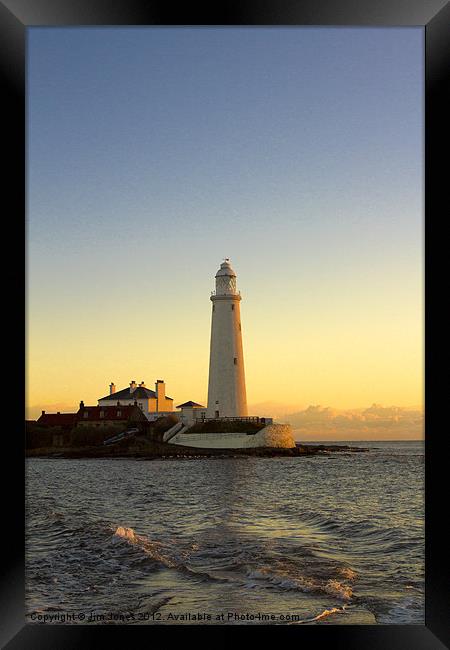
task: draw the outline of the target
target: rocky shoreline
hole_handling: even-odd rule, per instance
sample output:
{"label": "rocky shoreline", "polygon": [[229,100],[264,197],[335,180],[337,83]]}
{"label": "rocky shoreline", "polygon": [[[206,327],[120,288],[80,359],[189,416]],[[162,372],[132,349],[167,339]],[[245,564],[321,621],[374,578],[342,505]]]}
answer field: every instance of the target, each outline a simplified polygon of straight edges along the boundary
{"label": "rocky shoreline", "polygon": [[178,446],[162,443],[157,443],[150,446],[146,445],[125,447],[121,446],[101,446],[77,448],[46,448],[30,449],[26,451],[26,458],[51,458],[68,459],[105,458],[154,460],[163,459],[190,458],[227,458],[250,457],[296,457],[329,455],[333,453],[345,453],[349,454],[369,451],[365,448],[355,447],[344,445],[299,445],[293,449],[281,448],[259,448],[237,449],[204,449]]}

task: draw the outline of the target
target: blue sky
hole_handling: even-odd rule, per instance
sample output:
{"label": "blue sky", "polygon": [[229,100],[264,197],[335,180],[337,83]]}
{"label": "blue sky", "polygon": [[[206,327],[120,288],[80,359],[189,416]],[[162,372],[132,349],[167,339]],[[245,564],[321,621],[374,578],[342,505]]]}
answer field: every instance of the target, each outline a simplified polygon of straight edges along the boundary
{"label": "blue sky", "polygon": [[[210,310],[208,299],[216,269],[224,256],[232,258],[246,303],[243,307],[250,359],[281,330],[294,342],[290,358],[300,365],[306,350],[296,348],[295,341],[324,337],[319,349],[336,344],[330,331],[365,331],[357,356],[344,335],[346,354],[362,360],[375,336],[385,341],[386,364],[378,372],[402,382],[387,361],[405,368],[404,384],[390,402],[418,404],[421,396],[423,161],[423,28],[289,28],[32,28],[28,30],[28,300],[30,403],[42,403],[42,379],[54,395],[68,362],[80,373],[92,362],[97,368],[126,327],[133,331],[128,341],[133,367],[124,368],[125,352],[115,375],[133,373],[143,349],[139,331],[157,338],[161,346],[142,360],[150,375],[166,372],[177,383],[185,365],[198,361],[197,399],[203,396],[206,379]],[[323,397],[336,405],[363,406],[365,396],[346,399],[339,386],[327,386]],[[372,401],[382,401],[384,390],[375,377],[366,387]],[[269,373],[284,373],[281,347],[268,362]],[[161,314],[175,310],[183,314],[183,328],[167,321]],[[176,349],[181,358],[179,367],[157,355]],[[76,392],[75,379],[64,378],[64,400]],[[295,401],[295,377],[290,372],[289,401]],[[192,382],[179,383],[180,400]],[[255,400],[266,399],[262,385],[254,394]],[[379,364],[380,346],[374,346],[372,358]],[[256,380],[261,368],[246,371]],[[101,355],[94,344],[104,339]],[[272,325],[263,318],[272,309]],[[85,355],[83,367],[74,361]],[[319,378],[311,399],[320,389]]]}

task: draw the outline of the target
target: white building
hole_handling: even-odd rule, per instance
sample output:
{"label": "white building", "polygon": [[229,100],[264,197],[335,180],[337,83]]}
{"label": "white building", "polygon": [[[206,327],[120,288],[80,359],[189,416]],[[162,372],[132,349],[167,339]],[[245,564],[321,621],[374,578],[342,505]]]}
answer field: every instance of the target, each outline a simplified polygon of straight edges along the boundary
{"label": "white building", "polygon": [[232,268],[228,257],[221,265],[215,277],[216,289],[211,295],[212,307],[212,314],[207,414],[207,418],[238,417],[248,416],[247,407],[240,307],[241,295],[237,290],[236,281],[236,274]]}
{"label": "white building", "polygon": [[206,407],[193,401],[189,401],[184,403],[177,406],[176,408],[180,409],[180,421],[187,425],[193,425],[198,420],[204,420],[206,416]]}
{"label": "white building", "polygon": [[110,383],[110,394],[98,400],[98,406],[132,405],[136,402],[148,419],[151,420],[173,412],[173,399],[165,395],[165,384],[164,380],[157,380],[155,386],[155,391],[148,389],[143,381],[138,386],[133,379],[127,388],[117,391],[114,383]]}

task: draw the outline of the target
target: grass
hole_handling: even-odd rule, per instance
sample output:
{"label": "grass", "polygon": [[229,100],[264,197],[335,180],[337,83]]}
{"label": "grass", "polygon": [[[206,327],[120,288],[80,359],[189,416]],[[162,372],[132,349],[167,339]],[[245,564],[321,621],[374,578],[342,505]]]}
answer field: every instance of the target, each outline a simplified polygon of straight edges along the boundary
{"label": "grass", "polygon": [[266,424],[258,423],[250,421],[240,420],[213,420],[211,421],[199,422],[192,426],[186,433],[248,433],[253,434],[265,428]]}

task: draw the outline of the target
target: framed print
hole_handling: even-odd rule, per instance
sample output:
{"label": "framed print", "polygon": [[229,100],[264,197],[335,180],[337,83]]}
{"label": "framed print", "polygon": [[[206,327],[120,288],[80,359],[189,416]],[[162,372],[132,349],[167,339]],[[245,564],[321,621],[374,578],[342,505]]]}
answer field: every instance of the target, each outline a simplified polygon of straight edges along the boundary
{"label": "framed print", "polygon": [[245,2],[203,10],[171,10],[159,3],[125,3],[5,0],[0,4],[2,70],[6,91],[7,157],[4,234],[8,299],[4,311],[9,387],[23,386],[7,404],[26,428],[5,429],[5,549],[2,579],[2,648],[74,648],[99,642],[105,634],[121,645],[136,633],[205,634],[281,634],[293,642],[327,641],[348,648],[448,648],[448,562],[445,539],[444,430],[437,417],[444,399],[442,384],[435,381],[440,349],[434,327],[440,320],[432,294],[445,270],[439,266],[446,254],[430,253],[443,212],[444,136],[448,105],[445,90],[449,61],[449,7],[447,2],[287,2],[257,7]]}

